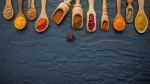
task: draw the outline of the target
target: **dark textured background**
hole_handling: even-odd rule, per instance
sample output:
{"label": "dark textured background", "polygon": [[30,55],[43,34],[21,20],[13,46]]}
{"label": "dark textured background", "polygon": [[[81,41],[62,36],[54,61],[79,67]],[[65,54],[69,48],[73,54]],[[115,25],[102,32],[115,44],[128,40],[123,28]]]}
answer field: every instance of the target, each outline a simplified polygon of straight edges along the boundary
{"label": "dark textured background", "polygon": [[[85,24],[83,29],[78,31],[71,28],[71,10],[67,17],[62,24],[58,26],[51,22],[48,30],[41,34],[35,32],[34,27],[35,21],[28,21],[28,27],[23,31],[16,31],[13,27],[13,20],[9,21],[4,20],[2,16],[2,11],[6,0],[0,0],[0,35],[0,84],[150,84],[150,30],[149,28],[145,34],[139,34],[136,32],[133,24],[127,24],[125,32],[119,33],[113,31],[112,25],[110,25],[110,31],[106,33],[100,31],[99,25],[100,21],[102,0],[96,0],[95,6],[97,13],[97,31],[94,33],[87,33],[85,30]],[[52,12],[62,0],[47,0],[47,11],[49,18]],[[109,9],[109,13],[111,24],[112,24],[113,19],[116,13],[115,6],[116,8],[115,0],[108,0]],[[77,38],[74,43],[68,43],[66,40],[66,34],[69,32],[73,32]],[[150,20],[150,0],[145,0],[145,10]],[[84,11],[84,15],[86,14],[88,6],[87,0],[81,0],[83,5]],[[40,4],[40,0],[36,0],[36,5],[39,15],[41,6]],[[13,6],[15,10],[15,16],[17,13],[17,0],[13,0]],[[123,9],[122,10],[123,14],[125,14],[126,0],[122,0]],[[135,15],[138,9],[137,0],[134,0]],[[24,13],[26,12],[27,4],[27,0],[24,0]]]}

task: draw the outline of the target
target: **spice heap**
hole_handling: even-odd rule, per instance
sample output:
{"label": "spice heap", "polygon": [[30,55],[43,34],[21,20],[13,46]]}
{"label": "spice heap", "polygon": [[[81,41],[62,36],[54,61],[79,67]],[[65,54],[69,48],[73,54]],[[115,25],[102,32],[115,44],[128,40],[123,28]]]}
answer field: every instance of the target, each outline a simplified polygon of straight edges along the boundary
{"label": "spice heap", "polygon": [[108,22],[107,21],[103,21],[102,25],[102,29],[101,27],[102,31],[107,32],[108,30]]}
{"label": "spice heap", "polygon": [[59,25],[60,21],[63,17],[64,12],[63,9],[58,9],[54,14],[52,17],[52,18],[57,25],[58,23]]}
{"label": "spice heap", "polygon": [[89,21],[88,25],[88,29],[92,31],[94,30],[95,25],[96,25],[94,20],[95,20],[94,16],[95,15],[91,14],[89,15],[89,19],[88,23]]}
{"label": "spice heap", "polygon": [[31,8],[28,8],[27,14],[27,18],[30,20],[34,20],[35,19],[37,14],[35,8],[29,7]]}
{"label": "spice heap", "polygon": [[123,31],[125,28],[125,24],[126,26],[124,19],[120,17],[116,17],[114,20],[113,25],[115,30],[118,31]]}
{"label": "spice heap", "polygon": [[22,16],[18,16],[18,18],[17,16],[14,22],[14,24],[15,28],[20,30],[25,28],[26,24],[27,24],[26,19]]}
{"label": "spice heap", "polygon": [[144,31],[148,24],[148,22],[146,16],[143,14],[139,14],[136,18],[135,23],[136,29],[139,31]]}
{"label": "spice heap", "polygon": [[3,14],[4,18],[8,20],[12,19],[12,18],[14,14],[14,12],[11,6],[6,6],[4,9]]}
{"label": "spice heap", "polygon": [[75,40],[75,36],[71,33],[68,33],[67,36],[67,41],[69,42],[73,42]]}
{"label": "spice heap", "polygon": [[37,32],[42,32],[46,30],[48,25],[48,20],[45,18],[40,18],[37,22],[35,27]]}
{"label": "spice heap", "polygon": [[76,29],[80,28],[82,24],[82,19],[80,15],[78,14],[74,16],[73,21],[73,27]]}

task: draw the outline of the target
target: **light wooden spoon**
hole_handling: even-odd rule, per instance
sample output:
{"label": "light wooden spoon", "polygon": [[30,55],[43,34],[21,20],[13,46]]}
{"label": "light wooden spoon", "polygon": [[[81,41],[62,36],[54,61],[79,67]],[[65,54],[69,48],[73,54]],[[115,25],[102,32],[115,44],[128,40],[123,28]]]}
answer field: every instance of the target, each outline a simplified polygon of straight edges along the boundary
{"label": "light wooden spoon", "polygon": [[113,22],[114,31],[115,30],[119,32],[123,31],[125,28],[126,24],[124,19],[121,14],[121,4],[122,0],[116,0],[117,6],[117,14]]}
{"label": "light wooden spoon", "polygon": [[128,23],[132,23],[133,21],[134,16],[132,15],[134,15],[133,12],[133,0],[127,0],[127,3],[128,5],[126,9],[126,22]]}
{"label": "light wooden spoon", "polygon": [[86,24],[87,27],[86,28],[87,32],[95,32],[96,30],[96,13],[94,9],[94,6],[95,0],[88,0],[89,4],[89,9],[87,13],[87,26]]}
{"label": "light wooden spoon", "polygon": [[76,0],[76,4],[75,4],[73,9],[72,12],[72,25],[73,29],[81,29],[83,26],[83,11],[81,3],[80,5],[80,0]]}
{"label": "light wooden spoon", "polygon": [[3,12],[3,17],[7,20],[8,20],[12,19],[14,15],[14,11],[12,6],[12,2],[11,4],[12,0],[6,0],[6,2]]}
{"label": "light wooden spoon", "polygon": [[[148,20],[144,10],[144,0],[138,0],[139,8],[138,13],[135,20],[135,25],[136,29],[139,33],[143,33],[147,30],[148,26]],[[146,27],[145,28],[141,30],[142,29],[138,29],[140,28],[136,26],[136,22],[140,21],[139,20],[138,17],[142,15],[144,17],[140,19],[141,21],[140,26],[144,26],[141,24],[146,24]],[[147,20],[143,22],[142,19],[145,18]],[[139,24],[139,23],[138,22],[138,24]]]}
{"label": "light wooden spoon", "polygon": [[34,20],[36,18],[37,14],[35,6],[35,0],[28,0],[28,5],[27,14],[27,18],[30,20]]}
{"label": "light wooden spoon", "polygon": [[[40,15],[37,21],[36,20],[35,28],[37,32],[42,32],[46,31],[49,25],[49,22],[46,11],[46,0],[41,0],[41,3],[42,7]],[[36,27],[39,20],[43,18],[47,20],[47,25],[44,29],[40,30],[39,31]]]}
{"label": "light wooden spoon", "polygon": [[[23,30],[26,26],[27,22],[25,17],[24,16],[22,8],[23,8],[23,0],[18,0],[18,7],[19,5],[18,10],[18,14],[15,19],[16,22],[16,19],[18,19],[18,17],[23,17],[21,18],[25,20],[24,22],[21,20],[20,19],[20,23],[24,23],[23,28],[22,26],[21,28],[15,26],[16,29],[19,30]],[[13,23],[15,24],[15,22]]]}
{"label": "light wooden spoon", "polygon": [[[104,32],[108,31],[109,27],[109,20],[107,10],[107,0],[103,0],[102,12],[101,23],[101,27],[102,31],[106,31]],[[103,27],[104,24],[107,24],[107,28],[105,30]]]}
{"label": "light wooden spoon", "polygon": [[59,5],[52,14],[51,17],[51,18],[56,24],[60,24],[69,11],[72,0],[63,0],[65,1],[59,4]]}

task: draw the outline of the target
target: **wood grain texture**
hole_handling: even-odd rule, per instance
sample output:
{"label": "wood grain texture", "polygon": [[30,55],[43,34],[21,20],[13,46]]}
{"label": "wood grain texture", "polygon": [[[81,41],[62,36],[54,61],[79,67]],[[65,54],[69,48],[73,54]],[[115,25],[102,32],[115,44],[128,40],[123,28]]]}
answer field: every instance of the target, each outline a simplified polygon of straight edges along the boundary
{"label": "wood grain texture", "polygon": [[[1,15],[0,17],[0,70],[0,84],[150,84],[150,31],[149,27],[145,34],[138,34],[135,30],[134,24],[128,24],[124,32],[120,33],[113,31],[112,25],[110,25],[110,29],[108,33],[101,32],[99,26],[101,25],[97,23],[97,32],[93,33],[86,33],[85,22],[83,29],[79,31],[76,31],[71,28],[71,11],[70,11],[63,23],[59,27],[50,21],[50,25],[48,29],[45,33],[40,34],[35,32],[34,28],[35,22],[30,21],[26,30],[22,31],[16,31],[13,27],[13,20],[8,22]],[[111,24],[116,14],[116,5],[114,0],[108,0],[108,13],[110,17],[110,24]],[[49,18],[53,11],[62,0],[47,0],[47,13]],[[101,0],[96,0],[95,7],[97,14],[97,22],[100,23],[101,9],[102,4]],[[65,38],[68,32],[73,32],[76,36],[77,40],[73,43],[68,43]],[[145,0],[145,11],[148,16],[150,21],[150,0]],[[81,0],[81,4],[83,5],[84,15],[86,15],[88,3],[87,0]],[[123,17],[125,16],[126,0],[121,0],[123,1],[122,6],[122,11]],[[39,16],[41,8],[40,0],[36,0],[36,5]],[[0,14],[1,14],[6,0],[0,0]],[[15,15],[17,12],[17,0],[13,0],[12,2],[15,10]],[[134,5],[134,12],[136,15],[138,6],[137,4],[137,0],[135,0]],[[26,13],[27,5],[27,0],[24,0],[24,13]]]}

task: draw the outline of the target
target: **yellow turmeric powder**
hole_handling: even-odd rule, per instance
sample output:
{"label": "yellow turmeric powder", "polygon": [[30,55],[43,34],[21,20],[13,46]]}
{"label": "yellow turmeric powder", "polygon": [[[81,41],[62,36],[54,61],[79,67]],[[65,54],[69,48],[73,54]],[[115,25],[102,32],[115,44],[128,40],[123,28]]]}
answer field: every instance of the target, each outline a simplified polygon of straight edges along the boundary
{"label": "yellow turmeric powder", "polygon": [[126,26],[124,19],[120,17],[116,17],[114,20],[113,25],[115,30],[118,31],[123,31],[125,28],[125,24]]}
{"label": "yellow turmeric powder", "polygon": [[19,16],[15,19],[14,23],[14,27],[19,30],[24,29],[26,25],[26,23],[27,23],[25,18],[23,16]]}
{"label": "yellow turmeric powder", "polygon": [[136,17],[135,24],[137,31],[142,32],[147,28],[148,22],[146,16],[143,15],[145,14],[140,14]]}

